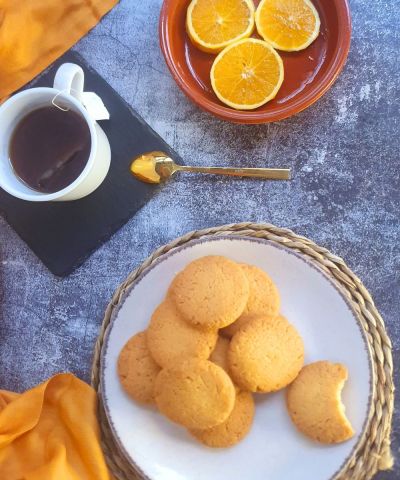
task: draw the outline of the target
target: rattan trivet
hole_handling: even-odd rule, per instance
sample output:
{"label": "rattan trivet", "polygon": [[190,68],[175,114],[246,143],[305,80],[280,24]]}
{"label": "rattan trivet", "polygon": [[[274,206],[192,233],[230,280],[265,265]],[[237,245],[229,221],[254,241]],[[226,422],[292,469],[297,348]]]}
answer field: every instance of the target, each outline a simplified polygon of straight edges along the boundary
{"label": "rattan trivet", "polygon": [[114,310],[119,304],[124,294],[140,274],[161,256],[169,251],[190,241],[204,237],[226,235],[262,238],[302,253],[326,272],[335,278],[339,286],[352,304],[360,319],[361,324],[365,331],[371,352],[374,366],[372,407],[365,434],[351,458],[338,474],[334,480],[370,480],[378,470],[391,469],[393,462],[390,449],[390,436],[394,397],[393,370],[391,342],[386,332],[383,320],[377,310],[370,295],[362,283],[346,265],[343,260],[306,238],[296,235],[292,231],[267,224],[242,223],[222,226],[190,232],[159,248],[126,278],[116,291],[106,310],[99,337],[96,343],[92,371],[92,385],[98,391],[99,409],[99,420],[101,427],[103,449],[110,469],[118,480],[142,479],[139,473],[134,471],[115,443],[104,411],[100,386],[100,358],[105,334]]}

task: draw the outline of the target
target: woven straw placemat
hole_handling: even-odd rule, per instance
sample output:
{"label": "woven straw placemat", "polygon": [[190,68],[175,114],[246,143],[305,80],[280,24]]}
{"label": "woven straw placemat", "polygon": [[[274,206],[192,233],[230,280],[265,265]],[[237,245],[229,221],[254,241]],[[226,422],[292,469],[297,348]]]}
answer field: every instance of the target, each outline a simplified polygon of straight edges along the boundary
{"label": "woven straw placemat", "polygon": [[374,304],[370,295],[362,283],[340,258],[306,238],[297,235],[287,229],[279,228],[269,224],[240,223],[193,231],[159,248],[128,276],[126,280],[119,286],[107,308],[95,348],[92,370],[92,384],[98,393],[99,422],[101,427],[103,448],[110,470],[118,480],[133,480],[145,478],[137,471],[132,468],[121,452],[114,440],[104,410],[100,385],[100,359],[104,337],[114,310],[118,307],[125,293],[144,270],[164,254],[195,239],[230,235],[261,238],[301,253],[317,265],[336,280],[338,285],[353,306],[366,333],[373,361],[373,391],[372,406],[365,433],[352,456],[337,475],[334,480],[367,480],[372,478],[377,471],[391,468],[393,464],[390,448],[390,436],[394,397],[393,370],[391,343],[385,329],[384,323]]}

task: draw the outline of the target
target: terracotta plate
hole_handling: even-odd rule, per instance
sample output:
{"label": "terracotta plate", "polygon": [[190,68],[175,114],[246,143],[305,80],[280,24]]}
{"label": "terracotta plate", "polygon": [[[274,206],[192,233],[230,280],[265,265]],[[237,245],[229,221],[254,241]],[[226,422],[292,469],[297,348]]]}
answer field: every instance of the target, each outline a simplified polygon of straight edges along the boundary
{"label": "terracotta plate", "polygon": [[[351,20],[347,0],[312,0],[319,13],[321,21],[320,35],[308,48],[299,52],[279,52],[283,59],[285,72],[285,78],[282,86],[275,99],[254,111],[237,111],[222,104],[211,89],[210,70],[215,56],[201,51],[192,45],[186,33],[185,25],[186,11],[191,0],[164,0],[160,16],[159,31],[161,48],[172,75],[180,88],[197,104],[202,108],[225,120],[240,123],[263,123],[281,120],[302,111],[321,97],[331,86],[343,68],[350,47],[351,29]],[[260,0],[255,0],[256,6]]]}

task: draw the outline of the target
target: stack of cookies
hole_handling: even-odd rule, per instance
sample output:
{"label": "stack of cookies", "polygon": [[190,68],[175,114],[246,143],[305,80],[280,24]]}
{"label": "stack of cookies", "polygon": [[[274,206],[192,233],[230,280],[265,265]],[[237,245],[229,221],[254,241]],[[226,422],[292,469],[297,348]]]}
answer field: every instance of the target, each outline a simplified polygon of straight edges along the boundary
{"label": "stack of cookies", "polygon": [[[277,288],[269,276],[258,267],[236,263],[222,256],[206,256],[191,262],[172,281],[165,299],[154,311],[147,330],[132,337],[123,348],[118,359],[118,371],[121,383],[128,394],[138,402],[155,403],[161,413],[174,422],[186,428],[201,442],[212,447],[229,447],[240,441],[250,431],[255,409],[252,393],[271,393],[291,385],[288,395],[288,408],[292,419],[299,429],[316,440],[332,443],[349,438],[353,432],[339,404],[333,405],[335,432],[325,432],[330,420],[331,412],[313,407],[313,402],[321,396],[321,380],[309,371],[311,364],[302,370],[304,359],[304,347],[302,339],[296,329],[280,313],[280,297]],[[327,395],[331,401],[330,385],[336,399],[341,399],[336,394],[348,374],[343,366],[318,361],[319,366],[316,370],[325,374]],[[321,418],[313,418],[308,409],[317,410]],[[332,377],[337,380],[336,384],[328,381]]]}

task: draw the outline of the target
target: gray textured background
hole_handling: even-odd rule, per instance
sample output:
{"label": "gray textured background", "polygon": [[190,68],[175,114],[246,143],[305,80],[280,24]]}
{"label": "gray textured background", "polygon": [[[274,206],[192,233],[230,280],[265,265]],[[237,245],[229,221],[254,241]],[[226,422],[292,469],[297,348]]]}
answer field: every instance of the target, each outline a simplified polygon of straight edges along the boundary
{"label": "gray textured background", "polygon": [[[259,126],[234,125],[222,122],[199,110],[180,92],[168,72],[158,46],[157,25],[161,0],[124,0],[87,36],[75,47],[148,123],[176,149],[188,163],[203,165],[222,164],[236,166],[291,166],[295,172],[294,181],[272,183],[181,175],[169,184],[105,245],[71,276],[65,279],[53,277],[5,222],[0,217],[0,387],[21,391],[60,371],[70,371],[88,381],[93,347],[105,308],[114,290],[133,268],[157,247],[190,230],[227,223],[245,221],[263,221],[290,228],[324,246],[344,258],[369,289],[385,321],[393,342],[397,384],[399,379],[400,337],[399,313],[400,309],[399,148],[399,41],[398,0],[350,0],[353,19],[353,39],[347,66],[333,88],[316,104],[301,114],[279,123]],[[378,479],[398,479],[400,472],[400,413],[397,407],[392,445],[397,459],[395,471],[378,474]]]}

